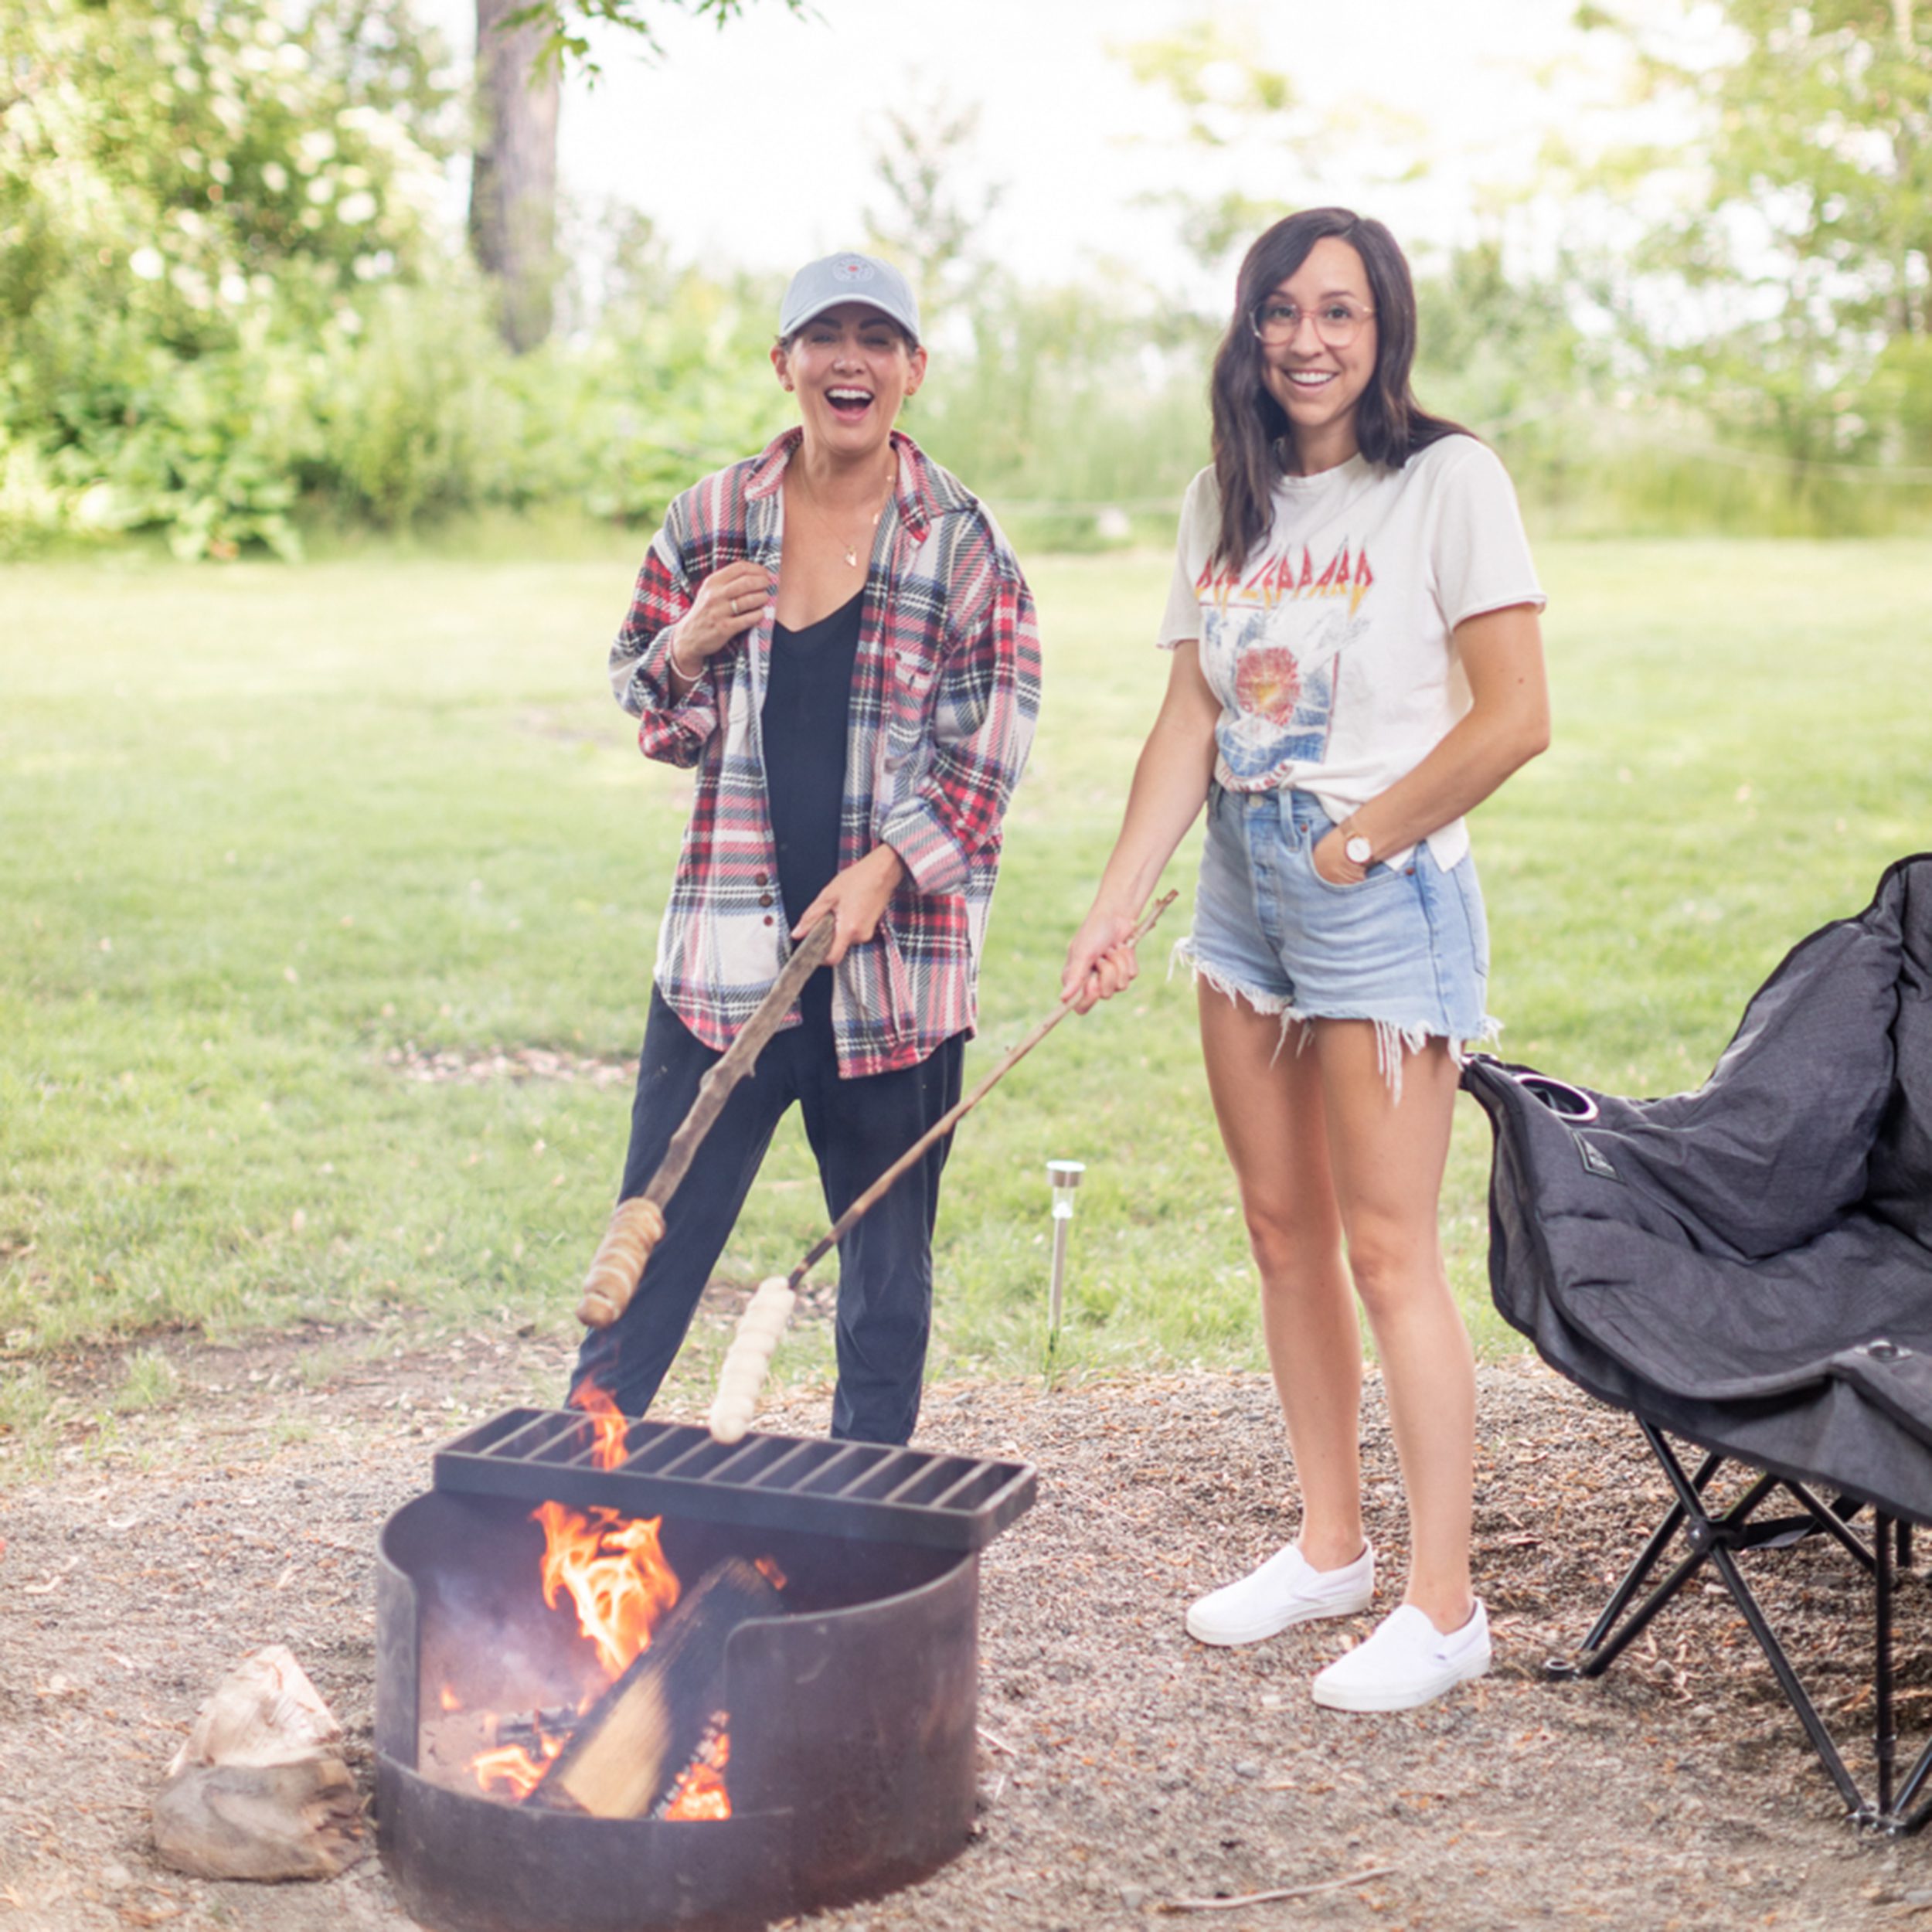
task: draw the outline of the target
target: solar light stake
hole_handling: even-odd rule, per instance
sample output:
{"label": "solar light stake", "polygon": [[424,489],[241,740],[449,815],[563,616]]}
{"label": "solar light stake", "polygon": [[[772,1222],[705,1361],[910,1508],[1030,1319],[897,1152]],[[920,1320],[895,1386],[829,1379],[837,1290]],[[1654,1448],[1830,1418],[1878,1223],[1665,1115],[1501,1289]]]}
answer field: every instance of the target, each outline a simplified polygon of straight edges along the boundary
{"label": "solar light stake", "polygon": [[1057,1159],[1046,1163],[1051,1189],[1053,1240],[1049,1301],[1049,1338],[1056,1338],[1061,1321],[1065,1259],[1069,1225],[1074,1213],[1074,1195],[1084,1172],[1084,1163]]}

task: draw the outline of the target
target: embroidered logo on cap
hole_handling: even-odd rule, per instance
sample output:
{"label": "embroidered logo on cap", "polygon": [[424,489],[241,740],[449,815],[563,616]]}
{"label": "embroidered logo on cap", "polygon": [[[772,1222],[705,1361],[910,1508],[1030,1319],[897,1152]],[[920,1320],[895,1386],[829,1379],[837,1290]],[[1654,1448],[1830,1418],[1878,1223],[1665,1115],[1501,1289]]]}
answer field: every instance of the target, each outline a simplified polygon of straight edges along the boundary
{"label": "embroidered logo on cap", "polygon": [[835,279],[849,282],[862,282],[874,278],[876,271],[872,264],[861,257],[854,256],[840,258],[832,264],[832,273]]}

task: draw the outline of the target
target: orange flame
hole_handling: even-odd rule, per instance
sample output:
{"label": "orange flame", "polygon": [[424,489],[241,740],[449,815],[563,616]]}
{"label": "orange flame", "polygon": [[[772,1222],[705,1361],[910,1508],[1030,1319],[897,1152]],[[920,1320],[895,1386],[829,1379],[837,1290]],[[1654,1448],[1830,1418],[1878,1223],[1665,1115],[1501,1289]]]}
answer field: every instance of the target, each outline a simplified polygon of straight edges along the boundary
{"label": "orange flame", "polygon": [[570,1404],[582,1411],[591,1422],[594,1432],[593,1458],[597,1467],[607,1471],[621,1467],[627,1458],[626,1437],[629,1423],[610,1396],[594,1383],[585,1382],[571,1393]]}
{"label": "orange flame", "polygon": [[695,1760],[680,1776],[662,1814],[666,1821],[708,1821],[728,1820],[733,1814],[724,1774],[730,1755],[729,1733],[720,1733],[703,1756]]}
{"label": "orange flame", "polygon": [[543,1594],[546,1606],[555,1608],[566,1590],[576,1606],[581,1633],[595,1645],[607,1675],[614,1681],[648,1645],[655,1623],[678,1602],[682,1587],[660,1550],[661,1518],[628,1519],[608,1507],[596,1506],[587,1517],[550,1500],[532,1513],[545,1529],[546,1549],[542,1566]]}
{"label": "orange flame", "polygon": [[540,1740],[544,1755],[541,1760],[533,1758],[522,1745],[505,1745],[480,1753],[471,1762],[471,1767],[485,1793],[500,1785],[514,1802],[521,1802],[543,1778],[549,1764],[560,1751],[562,1740],[544,1736]]}
{"label": "orange flame", "polygon": [[[566,1591],[577,1611],[580,1633],[594,1645],[606,1676],[614,1682],[649,1645],[657,1623],[679,1602],[682,1587],[661,1550],[662,1518],[634,1519],[602,1505],[582,1513],[551,1500],[531,1512],[546,1534],[540,1574],[544,1603],[554,1610]],[[729,1733],[719,1729],[680,1775],[659,1816],[679,1821],[723,1821],[733,1815],[725,1774],[730,1753]],[[561,1735],[538,1731],[539,1757],[519,1744],[503,1745],[478,1753],[470,1765],[482,1790],[520,1804],[542,1780],[567,1740],[568,1729]],[[625,1462],[628,1422],[604,1392],[587,1383],[570,1399],[589,1418],[595,1431],[593,1455],[600,1468],[616,1468]],[[768,1555],[756,1560],[757,1566],[778,1590],[787,1586],[782,1570]],[[440,1700],[446,1712],[460,1708],[452,1692],[445,1688]],[[580,1709],[587,1710],[595,1699],[587,1694]]]}

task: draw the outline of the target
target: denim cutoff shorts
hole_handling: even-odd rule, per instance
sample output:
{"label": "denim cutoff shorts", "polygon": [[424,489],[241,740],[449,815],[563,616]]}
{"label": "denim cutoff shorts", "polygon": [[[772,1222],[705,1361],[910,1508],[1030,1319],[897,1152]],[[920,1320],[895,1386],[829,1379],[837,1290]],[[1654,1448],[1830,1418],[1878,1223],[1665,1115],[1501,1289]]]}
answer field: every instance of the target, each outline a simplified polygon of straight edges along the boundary
{"label": "denim cutoff shorts", "polygon": [[1327,1018],[1375,1022],[1383,1070],[1399,1087],[1401,1051],[1419,1051],[1428,1038],[1447,1039],[1454,1053],[1497,1032],[1485,1011],[1488,961],[1486,920],[1472,857],[1467,855],[1445,872],[1420,842],[1398,869],[1378,862],[1359,884],[1334,885],[1315,871],[1311,854],[1333,824],[1311,794],[1292,788],[1239,794],[1213,784],[1208,796],[1208,826],[1192,932],[1175,951],[1216,990],[1287,1022]]}

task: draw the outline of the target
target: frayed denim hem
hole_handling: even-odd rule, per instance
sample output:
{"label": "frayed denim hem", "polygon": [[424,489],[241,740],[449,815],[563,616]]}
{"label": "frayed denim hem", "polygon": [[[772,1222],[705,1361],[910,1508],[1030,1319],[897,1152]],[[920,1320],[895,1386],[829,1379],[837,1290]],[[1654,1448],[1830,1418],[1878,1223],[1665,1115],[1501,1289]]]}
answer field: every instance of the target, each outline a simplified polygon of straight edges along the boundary
{"label": "frayed denim hem", "polygon": [[[1239,998],[1261,1015],[1279,1018],[1280,1031],[1270,1064],[1280,1056],[1291,1026],[1302,1024],[1308,1017],[1295,1009],[1289,996],[1256,988],[1232,978],[1199,958],[1191,934],[1177,940],[1171,951],[1168,971],[1170,979],[1176,967],[1185,964],[1196,985],[1204,980],[1213,990],[1231,1001]],[[1305,1047],[1309,1035],[1304,1024],[1295,1045],[1298,1055]]]}
{"label": "frayed denim hem", "polygon": [[[1376,1029],[1378,1067],[1389,1087],[1393,1101],[1400,1104],[1402,1091],[1403,1055],[1420,1052],[1432,1039],[1444,1039],[1453,1063],[1459,1068],[1467,1064],[1470,1049],[1491,1043],[1500,1035],[1501,1022],[1486,1014],[1474,1037],[1461,1037],[1437,1032],[1423,1026],[1406,1026],[1378,1019],[1371,1021]],[[1339,1019],[1349,1015],[1330,1015]]]}
{"label": "frayed denim hem", "polygon": [[1486,1014],[1473,1039],[1439,1033],[1422,1026],[1407,1027],[1380,1019],[1373,1019],[1376,1036],[1378,1066],[1390,1090],[1392,1100],[1398,1104],[1401,1099],[1403,1055],[1420,1052],[1431,1039],[1444,1039],[1452,1060],[1459,1068],[1467,1064],[1470,1048],[1491,1043],[1500,1035],[1501,1022]]}
{"label": "frayed denim hem", "polygon": [[1395,1103],[1401,1100],[1403,1056],[1422,1051],[1432,1039],[1444,1039],[1457,1066],[1466,1064],[1470,1050],[1494,1041],[1501,1033],[1501,1022],[1485,1014],[1475,1035],[1467,1038],[1446,1034],[1425,1025],[1406,1025],[1366,1014],[1308,1014],[1298,1009],[1289,995],[1260,990],[1233,979],[1199,957],[1191,934],[1176,940],[1170,955],[1168,976],[1181,964],[1185,964],[1196,985],[1204,979],[1212,989],[1230,1000],[1242,999],[1259,1014],[1280,1017],[1281,1032],[1273,1058],[1278,1058],[1291,1026],[1301,1027],[1294,1048],[1298,1054],[1304,1049],[1311,1033],[1311,1022],[1323,1019],[1367,1020],[1375,1028],[1378,1067]]}

